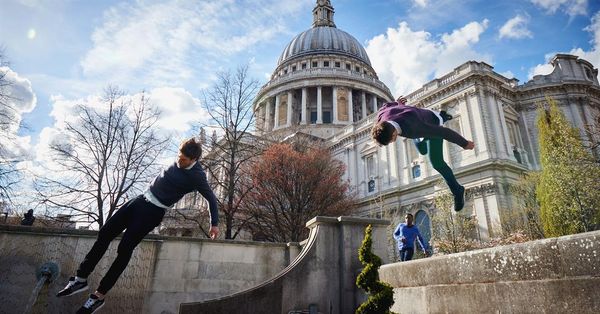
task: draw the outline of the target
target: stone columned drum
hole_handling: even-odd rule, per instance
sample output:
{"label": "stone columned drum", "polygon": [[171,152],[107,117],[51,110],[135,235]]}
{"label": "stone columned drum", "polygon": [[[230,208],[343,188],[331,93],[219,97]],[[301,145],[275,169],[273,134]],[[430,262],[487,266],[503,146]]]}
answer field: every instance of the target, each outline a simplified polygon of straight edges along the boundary
{"label": "stone columned drum", "polygon": [[257,130],[261,133],[277,133],[284,136],[298,132],[298,131],[322,138],[330,138],[341,128],[363,119],[375,112],[384,103],[393,99],[389,89],[380,81],[372,67],[368,56],[363,46],[352,36],[336,27],[333,18],[334,10],[329,1],[319,0],[313,10],[313,24],[311,28],[294,37],[284,49],[269,82],[262,87],[255,100],[254,107],[257,118]]}

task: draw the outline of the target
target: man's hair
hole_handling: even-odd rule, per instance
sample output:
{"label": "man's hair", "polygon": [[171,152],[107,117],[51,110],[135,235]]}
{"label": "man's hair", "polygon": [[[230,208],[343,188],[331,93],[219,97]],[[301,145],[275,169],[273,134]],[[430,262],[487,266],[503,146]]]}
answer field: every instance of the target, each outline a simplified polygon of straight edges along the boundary
{"label": "man's hair", "polygon": [[392,124],[384,122],[379,122],[373,126],[371,132],[371,136],[375,141],[381,145],[387,145],[391,142],[392,138],[395,128]]}
{"label": "man's hair", "polygon": [[406,216],[409,216],[414,218],[414,217],[411,213],[407,213]]}
{"label": "man's hair", "polygon": [[182,154],[191,159],[199,159],[202,153],[202,148],[201,143],[196,141],[197,140],[193,137],[191,138],[183,141],[180,145],[179,150]]}

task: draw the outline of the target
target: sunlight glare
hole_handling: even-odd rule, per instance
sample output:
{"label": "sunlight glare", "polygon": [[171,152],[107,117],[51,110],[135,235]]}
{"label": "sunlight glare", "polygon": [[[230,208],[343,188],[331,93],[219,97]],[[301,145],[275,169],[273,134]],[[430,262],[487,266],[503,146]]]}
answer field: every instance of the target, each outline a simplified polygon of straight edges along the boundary
{"label": "sunlight glare", "polygon": [[36,33],[35,29],[31,28],[31,30],[30,28],[27,34],[28,39],[34,39],[36,35]]}

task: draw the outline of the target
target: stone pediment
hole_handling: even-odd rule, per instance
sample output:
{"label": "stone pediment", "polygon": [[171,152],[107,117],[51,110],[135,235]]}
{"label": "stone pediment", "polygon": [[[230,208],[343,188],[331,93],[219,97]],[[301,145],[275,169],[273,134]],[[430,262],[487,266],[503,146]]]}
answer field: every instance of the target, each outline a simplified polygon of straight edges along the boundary
{"label": "stone pediment", "polygon": [[511,117],[514,120],[516,120],[519,115],[518,113],[511,104],[505,103],[503,103],[503,109],[507,117]]}
{"label": "stone pediment", "polygon": [[368,155],[376,152],[378,148],[378,146],[374,143],[368,143],[364,145],[364,147],[360,150],[360,154],[363,155]]}

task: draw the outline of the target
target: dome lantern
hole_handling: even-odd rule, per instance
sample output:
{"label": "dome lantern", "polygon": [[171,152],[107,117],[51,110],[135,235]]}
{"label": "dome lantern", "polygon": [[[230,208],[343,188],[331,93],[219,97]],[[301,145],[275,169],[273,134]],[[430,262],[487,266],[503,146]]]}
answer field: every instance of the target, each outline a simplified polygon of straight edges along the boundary
{"label": "dome lantern", "polygon": [[331,4],[329,0],[318,0],[316,5],[313,11],[313,22],[312,27],[319,27],[323,26],[330,27],[336,27],[334,21],[333,22],[334,9]]}

